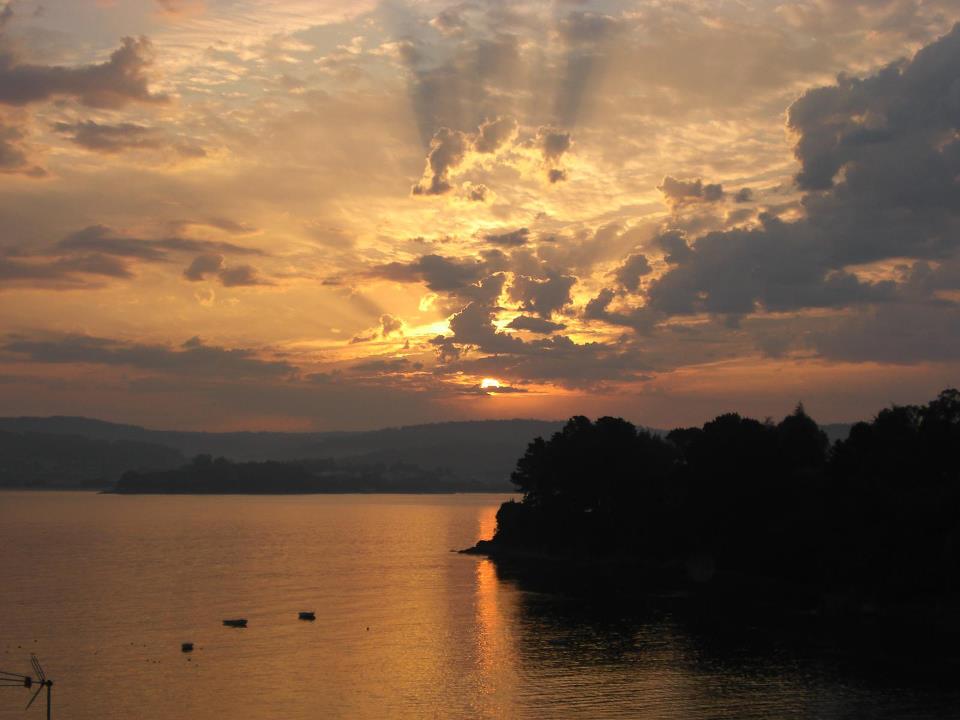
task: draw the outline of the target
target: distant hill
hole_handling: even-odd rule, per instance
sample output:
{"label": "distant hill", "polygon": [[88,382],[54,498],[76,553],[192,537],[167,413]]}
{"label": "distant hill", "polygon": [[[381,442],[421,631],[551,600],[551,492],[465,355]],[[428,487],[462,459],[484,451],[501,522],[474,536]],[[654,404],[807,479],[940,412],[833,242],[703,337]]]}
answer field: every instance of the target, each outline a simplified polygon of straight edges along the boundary
{"label": "distant hill", "polygon": [[500,482],[504,489],[509,489],[509,474],[531,440],[538,435],[548,436],[562,427],[564,423],[534,420],[500,420],[439,423],[361,432],[286,433],[280,432],[240,432],[218,433],[151,430],[133,425],[116,424],[82,417],[44,417],[0,418],[0,431],[78,437],[109,443],[132,442],[163,446],[174,451],[180,460],[168,466],[151,468],[158,470],[178,467],[184,459],[203,454],[244,462],[281,461],[323,458],[337,459],[341,466],[414,465],[456,483],[470,481],[485,483]]}
{"label": "distant hill", "polygon": [[[232,432],[220,433],[153,430],[134,425],[112,423],[83,417],[0,417],[0,434],[30,435],[31,440],[18,448],[16,441],[10,441],[11,452],[0,460],[0,487],[16,482],[45,485],[55,480],[70,487],[85,481],[95,483],[100,479],[115,481],[124,470],[165,470],[180,467],[185,460],[201,454],[227,458],[236,462],[286,461],[323,458],[336,459],[340,467],[417,466],[440,483],[501,483],[504,489],[510,489],[509,476],[530,441],[539,436],[548,438],[563,427],[564,422],[520,419],[432,423],[372,431],[299,433],[273,432]],[[828,425],[823,427],[832,441],[848,434],[850,425]],[[71,456],[74,460],[53,461]]]}
{"label": "distant hill", "polygon": [[72,435],[31,432],[12,432],[0,431],[0,488],[85,489],[111,487],[127,470],[156,471],[178,467],[186,460],[180,452],[172,448],[152,443],[127,440],[104,440]]}

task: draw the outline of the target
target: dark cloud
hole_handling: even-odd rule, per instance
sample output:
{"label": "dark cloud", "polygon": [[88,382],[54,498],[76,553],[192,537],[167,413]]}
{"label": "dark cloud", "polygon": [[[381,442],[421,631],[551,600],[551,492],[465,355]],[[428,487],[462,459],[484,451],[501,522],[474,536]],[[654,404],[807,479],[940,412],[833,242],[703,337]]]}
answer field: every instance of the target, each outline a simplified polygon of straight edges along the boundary
{"label": "dark cloud", "polygon": [[173,237],[154,239],[141,239],[119,235],[111,228],[101,225],[94,225],[72,233],[58,243],[57,247],[61,250],[72,251],[90,251],[123,257],[135,258],[144,261],[161,262],[170,260],[170,253],[219,253],[239,255],[265,255],[262,251],[237,245],[229,242],[198,240],[189,238]]}
{"label": "dark cloud", "polygon": [[0,172],[24,172],[30,170],[27,154],[21,143],[25,136],[23,129],[19,127],[0,123]]}
{"label": "dark cloud", "polygon": [[513,319],[506,327],[511,329],[527,331],[542,334],[550,334],[565,329],[565,325],[541,318],[523,315],[520,315]]}
{"label": "dark cloud", "polygon": [[641,277],[648,275],[653,271],[645,255],[638,253],[627,257],[624,262],[615,272],[615,278],[621,287],[630,292],[635,292],[639,289]]}
{"label": "dark cloud", "polygon": [[543,155],[545,161],[553,163],[559,161],[566,152],[570,149],[571,143],[571,138],[570,133],[561,131],[547,126],[538,129],[536,139],[536,143]]}
{"label": "dark cloud", "polygon": [[608,288],[602,290],[586,304],[582,316],[586,320],[593,320],[605,322],[614,325],[629,328],[640,334],[647,335],[653,331],[657,323],[663,318],[662,314],[645,306],[639,306],[620,311],[611,311],[609,307],[617,295],[614,291]]}
{"label": "dark cloud", "polygon": [[73,97],[86,106],[101,108],[119,108],[131,102],[157,103],[167,101],[166,95],[150,93],[148,71],[152,63],[153,48],[146,37],[135,38],[127,37],[106,62],[75,67],[34,65],[20,62],[11,54],[0,54],[0,104],[21,105],[48,100],[55,97]]}
{"label": "dark cloud", "polygon": [[844,362],[869,362],[903,364],[926,362],[954,362],[960,360],[960,311],[957,306],[906,303],[902,304],[886,304],[873,308],[869,308],[841,319],[830,329],[813,331],[808,336],[808,342],[823,358]]}
{"label": "dark cloud", "polygon": [[384,313],[379,317],[379,327],[371,330],[365,333],[358,334],[351,339],[351,344],[369,342],[379,338],[384,339],[396,334],[403,338],[403,323],[401,319],[390,314]]}
{"label": "dark cloud", "polygon": [[527,244],[530,234],[529,229],[524,227],[513,231],[496,234],[487,234],[484,238],[488,243],[505,247],[515,247]]}
{"label": "dark cloud", "polygon": [[448,372],[466,372],[476,375],[504,378],[521,378],[529,382],[547,382],[570,388],[600,390],[617,381],[633,381],[647,379],[648,362],[641,352],[626,345],[609,347],[600,343],[577,344],[564,335],[528,343],[519,343],[519,349],[512,352],[495,352],[485,357],[472,357],[456,356],[446,367]]}
{"label": "dark cloud", "polygon": [[787,223],[766,216],[760,229],[709,233],[699,238],[692,247],[690,257],[649,284],[648,300],[650,307],[668,314],[691,314],[703,312],[716,314],[741,315],[761,311],[779,312],[816,307],[842,307],[860,303],[892,299],[894,292],[893,284],[888,282],[871,283],[859,280],[855,275],[831,266],[827,243],[821,238],[811,238],[806,223]]}
{"label": "dark cloud", "polygon": [[653,244],[661,249],[665,254],[665,259],[668,263],[675,264],[681,264],[685,262],[692,256],[692,252],[685,234],[681,231],[671,230],[654,237]]}
{"label": "dark cloud", "polygon": [[225,266],[225,259],[223,255],[212,253],[206,253],[196,256],[191,263],[183,272],[184,278],[194,283],[216,277],[224,287],[236,287],[273,285],[274,283],[263,277],[255,267],[245,264],[230,266]]}
{"label": "dark cloud", "polygon": [[389,314],[383,314],[380,316],[381,336],[385,338],[393,334],[403,334],[403,323],[401,319]]}
{"label": "dark cloud", "polygon": [[438,292],[458,291],[469,285],[479,282],[487,273],[486,263],[476,259],[456,259],[430,254],[408,263],[394,262],[375,267],[369,271],[369,275],[399,282],[424,282],[429,289]]}
{"label": "dark cloud", "polygon": [[693,202],[703,202],[710,203],[722,200],[725,195],[721,184],[704,184],[700,179],[685,181],[676,179],[671,176],[666,176],[658,187],[669,204],[676,205]]}
{"label": "dark cloud", "polygon": [[[899,303],[910,289],[890,279],[876,281],[858,277],[850,266],[900,258],[951,260],[960,246],[960,109],[957,79],[960,75],[960,25],[907,62],[896,63],[863,80],[841,76],[836,85],[808,91],[789,110],[789,126],[799,134],[795,152],[802,165],[797,182],[808,191],[803,200],[805,218],[789,223],[761,213],[759,228],[706,233],[689,246],[680,234],[661,237],[658,242],[669,252],[670,271],[650,284],[648,294],[649,308],[668,314],[711,313],[735,317],[760,311],[779,312],[810,308]],[[882,324],[857,326],[882,332]],[[894,310],[877,310],[881,317],[889,317]],[[922,325],[924,315],[917,313],[914,320]]]}
{"label": "dark cloud", "polygon": [[99,286],[96,282],[91,283],[89,276],[105,278],[132,278],[133,274],[126,263],[115,257],[94,253],[87,253],[69,257],[55,258],[17,258],[0,256],[0,285],[11,284],[50,287],[54,289],[66,289]]}
{"label": "dark cloud", "polygon": [[470,186],[467,192],[467,196],[471,201],[480,202],[485,202],[487,198],[489,190],[484,184],[475,184]]}
{"label": "dark cloud", "polygon": [[613,35],[623,28],[623,23],[612,16],[594,12],[574,11],[561,19],[559,26],[562,37],[569,45],[592,44],[608,40]]}
{"label": "dark cloud", "polygon": [[481,351],[491,353],[521,353],[525,351],[524,343],[520,339],[506,333],[499,332],[494,324],[495,310],[488,305],[478,302],[472,302],[450,318],[449,324],[454,337],[444,340],[462,345],[470,345],[478,347]]}
{"label": "dark cloud", "polygon": [[[422,181],[413,186],[412,195],[439,195],[448,192],[451,188],[449,177],[450,171],[460,165],[470,149],[483,153],[494,153],[515,135],[517,127],[516,120],[510,117],[498,117],[483,122],[473,134],[445,127],[439,128],[431,137],[427,161],[426,175],[430,177],[426,183]],[[475,190],[471,192],[471,200],[485,200],[486,188],[482,186],[483,190]]]}
{"label": "dark cloud", "polygon": [[123,123],[115,125],[97,123],[93,121],[83,121],[75,123],[56,122],[53,127],[56,131],[67,136],[72,142],[91,151],[111,154],[138,149],[156,150],[168,148],[185,157],[204,157],[206,152],[193,142],[173,139],[166,136],[161,130],[133,123]]}
{"label": "dark cloud", "polygon": [[496,118],[504,114],[506,93],[517,85],[523,74],[520,39],[508,32],[483,37],[459,38],[439,48],[410,40],[403,51],[404,60],[408,63],[411,79],[410,93],[421,136],[426,144],[441,127],[467,132],[472,131],[491,117]]}
{"label": "dark cloud", "polygon": [[448,128],[442,128],[435,133],[431,141],[427,161],[430,179],[428,184],[419,183],[413,186],[412,195],[437,195],[447,193],[451,188],[448,179],[450,169],[459,165],[462,161],[468,148],[468,138],[463,132],[452,130]]}
{"label": "dark cloud", "polygon": [[454,8],[447,8],[439,13],[428,23],[444,35],[458,35],[462,34],[466,27],[463,16]]}
{"label": "dark cloud", "polygon": [[568,177],[567,171],[563,169],[552,168],[548,172],[548,179],[551,184],[566,181]]}
{"label": "dark cloud", "polygon": [[219,271],[218,277],[222,285],[226,287],[267,286],[275,284],[262,276],[256,268],[248,264],[242,264],[224,268]]}
{"label": "dark cloud", "polygon": [[754,197],[754,191],[748,187],[744,187],[736,192],[733,197],[736,203],[747,203],[753,201]]}
{"label": "dark cloud", "polygon": [[475,151],[482,153],[491,153],[495,152],[515,135],[517,128],[517,121],[511,117],[499,117],[492,120],[488,120],[481,124],[473,143]]}
{"label": "dark cloud", "polygon": [[183,272],[184,277],[189,280],[195,282],[205,280],[208,276],[216,274],[223,268],[224,262],[224,256],[217,254],[203,254],[194,258],[191,263]]}
{"label": "dark cloud", "polygon": [[571,290],[576,281],[576,277],[549,272],[546,278],[542,279],[521,275],[515,277],[509,289],[509,295],[512,300],[520,303],[523,310],[532,312],[548,320],[553,313],[562,309],[571,302]]}
{"label": "dark cloud", "polygon": [[185,375],[274,378],[291,376],[296,368],[283,361],[261,359],[254,350],[246,349],[230,349],[207,345],[197,337],[191,338],[178,347],[128,342],[91,336],[67,334],[40,338],[11,336],[0,346],[0,350],[36,363],[69,364],[73,363],[112,366],[126,366],[140,369]]}

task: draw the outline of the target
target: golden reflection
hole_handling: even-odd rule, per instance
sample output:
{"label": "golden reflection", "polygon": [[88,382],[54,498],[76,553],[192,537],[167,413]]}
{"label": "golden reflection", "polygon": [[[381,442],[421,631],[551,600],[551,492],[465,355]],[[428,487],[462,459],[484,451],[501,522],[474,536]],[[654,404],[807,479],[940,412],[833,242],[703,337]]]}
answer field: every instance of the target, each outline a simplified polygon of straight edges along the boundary
{"label": "golden reflection", "polygon": [[[477,562],[475,574],[476,584],[476,615],[475,654],[477,659],[478,689],[483,696],[490,697],[503,693],[504,688],[498,686],[498,680],[502,678],[503,654],[509,650],[501,645],[504,635],[503,620],[498,598],[499,590],[495,567],[492,560],[482,559]],[[479,518],[480,539],[488,539],[492,536],[496,526],[496,507],[484,509]]]}

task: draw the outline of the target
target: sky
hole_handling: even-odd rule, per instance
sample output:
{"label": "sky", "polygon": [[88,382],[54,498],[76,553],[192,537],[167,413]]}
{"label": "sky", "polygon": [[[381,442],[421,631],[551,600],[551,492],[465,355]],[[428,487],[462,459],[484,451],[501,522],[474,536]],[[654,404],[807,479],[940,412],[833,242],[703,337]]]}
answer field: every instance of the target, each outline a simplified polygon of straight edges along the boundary
{"label": "sky", "polygon": [[618,415],[655,428],[698,424],[724,411],[781,418],[800,400],[820,422],[866,419],[890,403],[922,403],[960,379],[960,86],[960,6],[955,0],[735,0],[480,2],[288,0],[14,0],[0,7],[0,406],[4,415],[80,415],[163,428],[306,430],[359,429],[457,419]]}

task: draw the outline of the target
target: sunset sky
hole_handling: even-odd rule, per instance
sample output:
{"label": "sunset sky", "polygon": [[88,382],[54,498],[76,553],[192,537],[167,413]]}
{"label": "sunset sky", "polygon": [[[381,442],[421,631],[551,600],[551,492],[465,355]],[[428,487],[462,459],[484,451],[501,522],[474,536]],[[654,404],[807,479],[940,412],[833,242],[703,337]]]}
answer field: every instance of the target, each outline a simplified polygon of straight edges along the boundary
{"label": "sunset sky", "polygon": [[341,2],[330,0],[12,0],[0,15],[0,415],[68,414],[182,429],[359,429],[439,420],[612,414],[657,427],[699,423],[725,410],[780,418],[800,399],[820,422],[866,418],[891,402],[922,402],[960,380],[960,32],[957,0],[652,0],[645,2]]}

